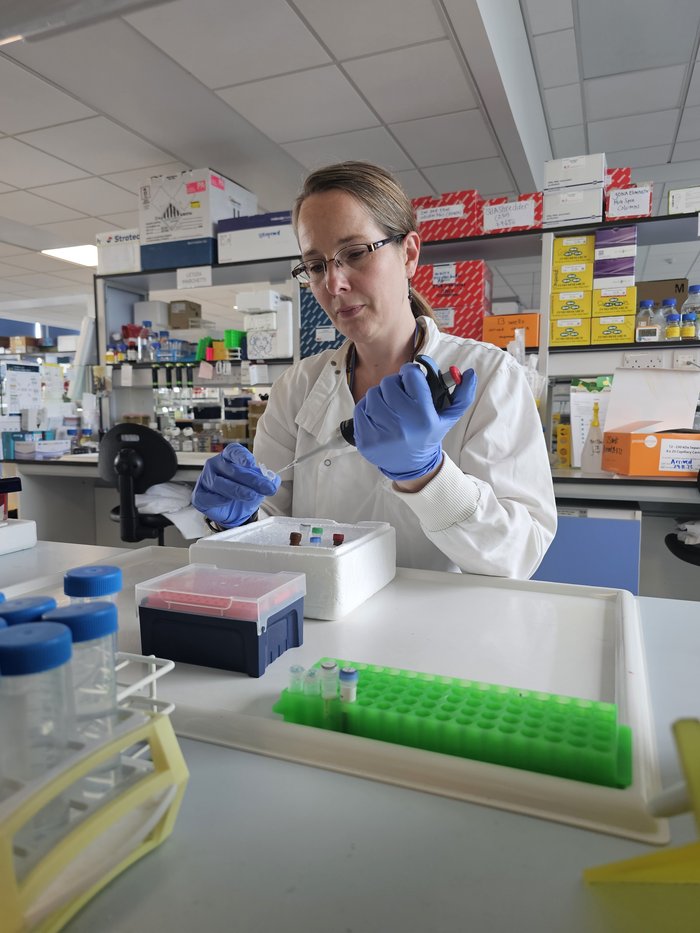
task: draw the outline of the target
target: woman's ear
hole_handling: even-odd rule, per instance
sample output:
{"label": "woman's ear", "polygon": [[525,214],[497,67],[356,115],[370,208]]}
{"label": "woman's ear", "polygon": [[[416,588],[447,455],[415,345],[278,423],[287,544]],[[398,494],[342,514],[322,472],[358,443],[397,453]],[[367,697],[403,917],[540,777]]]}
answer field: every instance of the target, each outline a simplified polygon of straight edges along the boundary
{"label": "woman's ear", "polygon": [[406,258],[405,265],[407,276],[410,280],[413,276],[417,267],[420,251],[420,235],[415,231],[411,231],[404,237],[403,244]]}

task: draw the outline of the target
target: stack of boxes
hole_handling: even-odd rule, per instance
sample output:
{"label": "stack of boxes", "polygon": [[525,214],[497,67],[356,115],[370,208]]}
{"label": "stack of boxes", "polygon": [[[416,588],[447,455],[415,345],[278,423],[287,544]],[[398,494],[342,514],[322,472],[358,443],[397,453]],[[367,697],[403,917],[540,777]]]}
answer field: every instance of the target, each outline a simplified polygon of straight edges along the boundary
{"label": "stack of boxes", "polygon": [[637,229],[633,227],[614,227],[598,230],[595,235],[591,344],[606,344],[633,343],[635,339],[635,319],[637,300],[637,292],[635,284],[635,267],[637,247]]}
{"label": "stack of boxes", "polygon": [[442,331],[461,337],[481,340],[484,317],[491,311],[492,277],[491,270],[483,260],[470,261],[418,266],[412,280],[412,288],[423,296],[432,307],[435,320]]}
{"label": "stack of boxes", "polygon": [[550,346],[581,346],[590,344],[595,243],[593,235],[585,236],[559,237],[554,238],[552,274],[552,292],[550,314]]}
{"label": "stack of boxes", "polygon": [[413,199],[419,233],[423,242],[437,241],[477,236],[482,234],[484,201],[477,190],[465,190],[443,194],[438,198],[426,196]]}
{"label": "stack of boxes", "polygon": [[543,227],[548,228],[600,222],[603,217],[603,194],[607,179],[605,153],[599,153],[546,161],[544,167]]}

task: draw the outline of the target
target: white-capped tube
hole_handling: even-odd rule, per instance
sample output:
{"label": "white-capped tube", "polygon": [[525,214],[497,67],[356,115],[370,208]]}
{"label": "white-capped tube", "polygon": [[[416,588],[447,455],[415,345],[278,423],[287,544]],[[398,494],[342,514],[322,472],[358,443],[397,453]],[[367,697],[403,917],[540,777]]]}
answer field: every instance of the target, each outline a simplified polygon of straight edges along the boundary
{"label": "white-capped tube", "polygon": [[336,661],[328,660],[321,663],[321,694],[324,699],[335,699],[338,694],[338,666]]}
{"label": "white-capped tube", "polygon": [[290,667],[289,672],[289,684],[288,689],[290,693],[298,694],[303,692],[304,672],[303,666],[296,664]]}
{"label": "white-capped tube", "polygon": [[342,667],[339,672],[340,692],[341,701],[346,702],[353,702],[356,700],[357,686],[359,678],[359,672],[353,667]]}
{"label": "white-capped tube", "polygon": [[320,693],[320,678],[318,669],[314,668],[307,669],[303,676],[303,691],[306,696],[318,696]]}

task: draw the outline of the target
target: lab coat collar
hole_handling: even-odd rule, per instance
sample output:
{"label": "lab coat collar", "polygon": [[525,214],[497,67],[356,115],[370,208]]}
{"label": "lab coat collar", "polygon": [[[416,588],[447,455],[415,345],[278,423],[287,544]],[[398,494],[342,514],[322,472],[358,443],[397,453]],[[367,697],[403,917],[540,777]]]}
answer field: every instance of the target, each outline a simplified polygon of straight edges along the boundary
{"label": "lab coat collar", "polygon": [[[326,443],[336,431],[341,420],[345,417],[351,417],[354,406],[351,395],[347,389],[346,372],[347,358],[352,342],[347,340],[341,347],[329,353],[325,353],[320,373],[313,386],[298,412],[295,421],[298,426],[311,434],[321,443]],[[347,404],[338,397],[344,388],[347,393]],[[346,407],[348,412],[342,413]]]}

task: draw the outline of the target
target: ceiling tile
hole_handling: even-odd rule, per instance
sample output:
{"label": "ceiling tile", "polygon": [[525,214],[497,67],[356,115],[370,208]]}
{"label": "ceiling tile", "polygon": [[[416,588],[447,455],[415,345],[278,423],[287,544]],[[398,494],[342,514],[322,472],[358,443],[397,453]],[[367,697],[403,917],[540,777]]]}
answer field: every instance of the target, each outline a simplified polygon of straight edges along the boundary
{"label": "ceiling tile", "polygon": [[138,194],[141,186],[153,175],[173,175],[189,169],[192,167],[180,162],[170,162],[151,166],[145,169],[139,169],[122,172],[104,174],[103,178],[108,181],[136,194]]}
{"label": "ceiling tile", "polygon": [[671,162],[682,162],[700,159],[700,140],[695,141],[679,142],[674,148]]}
{"label": "ceiling tile", "polygon": [[14,190],[13,186],[2,183],[0,183],[0,193],[4,193],[5,192]]}
{"label": "ceiling tile", "polygon": [[23,134],[21,140],[71,162],[92,173],[99,174],[148,166],[168,161],[168,155],[137,136],[103,117],[95,117],[81,121]]}
{"label": "ceiling tile", "polygon": [[579,79],[579,74],[575,38],[573,29],[570,29],[534,37],[534,43],[537,63],[542,87],[546,88],[577,83]]}
{"label": "ceiling tile", "polygon": [[484,196],[495,195],[498,191],[510,189],[513,183],[500,158],[490,158],[457,163],[449,165],[442,165],[426,168],[423,172],[437,192],[447,192],[463,190],[476,189]]}
{"label": "ceiling tile", "polygon": [[256,0],[255,4],[244,0],[179,0],[168,4],[165,16],[162,5],[124,17],[129,23],[188,71],[210,88],[219,88],[328,63],[331,59],[323,47],[289,6],[276,0]]}
{"label": "ceiling tile", "polygon": [[679,110],[666,110],[605,120],[589,122],[588,128],[590,148],[590,152],[612,152],[625,149],[640,148],[663,144],[673,138]]}
{"label": "ceiling tile", "polygon": [[139,228],[139,214],[137,209],[136,211],[120,212],[113,214],[100,214],[100,218],[111,224],[115,227],[120,229]]}
{"label": "ceiling tile", "polygon": [[686,65],[676,65],[669,67],[644,70],[584,81],[587,117],[589,121],[669,109],[679,106],[683,83],[687,69]]}
{"label": "ceiling tile", "polygon": [[4,134],[12,135],[30,130],[95,115],[94,111],[79,102],[72,97],[6,58],[0,58],[0,129]]}
{"label": "ceiling tile", "polygon": [[681,142],[700,139],[700,106],[688,107],[684,109],[678,133],[677,140]]}
{"label": "ceiling tile", "polygon": [[572,28],[574,26],[571,0],[525,0],[525,6],[531,34],[535,35]]}
{"label": "ceiling tile", "polygon": [[394,172],[394,176],[410,199],[424,196],[432,196],[436,193],[422,173],[416,170],[410,170],[406,171]]}
{"label": "ceiling tile", "polygon": [[33,193],[93,216],[125,210],[138,209],[138,200],[136,196],[100,178],[93,177],[86,179],[54,185],[32,188]]}
{"label": "ceiling tile", "polygon": [[638,70],[641,61],[647,69],[686,62],[690,59],[700,22],[700,6],[696,0],[675,0],[671,3],[637,3],[633,1],[612,3],[608,0],[587,0],[578,3],[579,25],[578,35],[581,46],[584,78],[592,78]]}
{"label": "ceiling tile", "polygon": [[694,66],[686,100],[686,106],[695,106],[700,105],[700,63],[696,63]]}
{"label": "ceiling tile", "polygon": [[549,127],[554,128],[561,128],[583,124],[583,113],[581,99],[581,90],[580,83],[551,88],[544,90],[544,95]]}
{"label": "ceiling tile", "polygon": [[27,191],[15,191],[0,195],[0,216],[12,220],[31,225],[78,219],[84,215],[79,212],[65,206],[54,203]]}
{"label": "ceiling tile", "polygon": [[497,151],[484,118],[477,109],[466,112],[427,118],[392,125],[391,130],[419,167],[468,161],[497,155]]}
{"label": "ceiling tile", "polygon": [[12,283],[20,284],[32,287],[51,289],[59,289],[66,284],[65,280],[47,273],[36,272],[8,277],[7,280],[8,287],[12,287]]}
{"label": "ceiling tile", "polygon": [[476,108],[477,104],[468,82],[449,41],[442,40],[347,62],[344,67],[361,92],[385,122],[392,123]]}
{"label": "ceiling tile", "polygon": [[393,171],[406,170],[413,166],[411,161],[384,127],[372,128],[284,144],[283,148],[307,169],[312,169],[321,165],[351,159],[371,161],[382,165]]}
{"label": "ceiling tile", "polygon": [[2,242],[0,242],[0,257],[20,256],[25,255],[31,255],[32,251],[15,245]]}
{"label": "ceiling tile", "polygon": [[80,169],[18,140],[7,137],[0,140],[0,181],[21,188],[39,184],[49,184],[84,177],[85,173]]}
{"label": "ceiling tile", "polygon": [[668,145],[647,147],[638,149],[624,150],[607,154],[606,159],[608,167],[640,167],[662,165],[669,160],[672,146],[668,142]]}
{"label": "ceiling tile", "polygon": [[12,265],[8,263],[0,262],[0,277],[5,277],[11,275],[16,275],[20,274],[20,270],[16,265]]}
{"label": "ceiling tile", "polygon": [[321,0],[295,0],[295,5],[321,39],[336,57],[341,60],[443,37],[445,32],[432,0],[412,0],[409,13],[404,0],[353,0],[351,6],[339,8],[336,4]]}
{"label": "ceiling tile", "polygon": [[[40,253],[28,253],[25,255],[8,257],[5,263],[14,267],[13,275],[19,275],[21,270],[27,270],[48,273],[64,278],[73,278],[70,274],[71,270],[77,270],[81,268],[74,265]],[[88,270],[84,270],[91,279],[92,273]],[[80,281],[85,281],[81,274]]]}
{"label": "ceiling tile", "polygon": [[85,218],[85,219],[52,224],[40,225],[40,229],[59,235],[77,245],[81,244],[94,243],[97,233],[105,232],[105,222],[97,218]]}
{"label": "ceiling tile", "polygon": [[[564,158],[584,154],[588,151],[586,145],[584,130],[583,126],[574,126],[552,130],[551,134],[554,154],[555,158]],[[592,149],[589,151],[596,151],[598,150]]]}
{"label": "ceiling tile", "polygon": [[279,77],[263,80],[216,92],[234,109],[273,140],[279,143],[313,138],[377,125],[379,121],[336,66],[328,66]]}

